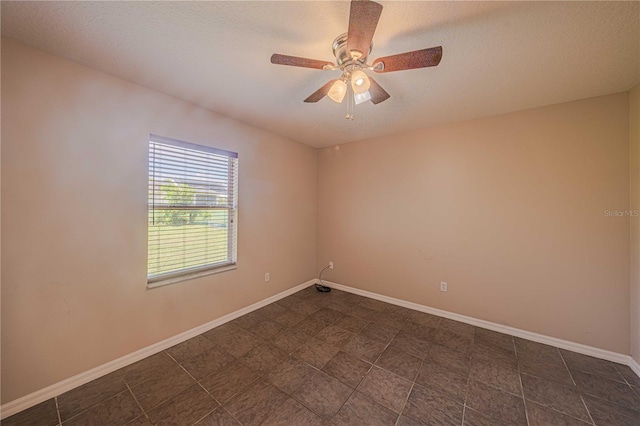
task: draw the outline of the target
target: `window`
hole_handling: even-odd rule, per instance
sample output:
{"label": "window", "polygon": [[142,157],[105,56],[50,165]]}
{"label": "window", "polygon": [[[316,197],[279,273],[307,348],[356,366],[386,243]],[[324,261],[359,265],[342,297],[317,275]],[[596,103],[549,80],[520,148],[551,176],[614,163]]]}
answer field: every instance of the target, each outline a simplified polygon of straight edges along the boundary
{"label": "window", "polygon": [[237,207],[237,153],[151,135],[149,143],[148,238],[148,256],[147,279],[150,287],[182,280],[187,276],[200,275],[234,268],[236,263]]}

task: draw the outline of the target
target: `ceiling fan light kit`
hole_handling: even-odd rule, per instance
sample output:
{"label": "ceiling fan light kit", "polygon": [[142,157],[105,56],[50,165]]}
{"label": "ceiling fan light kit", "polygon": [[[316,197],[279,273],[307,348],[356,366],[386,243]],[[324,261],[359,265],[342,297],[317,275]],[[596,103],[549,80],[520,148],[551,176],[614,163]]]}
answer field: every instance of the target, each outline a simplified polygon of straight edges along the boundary
{"label": "ceiling fan light kit", "polygon": [[340,35],[334,40],[332,48],[335,59],[335,64],[325,61],[304,58],[279,54],[272,54],[271,63],[275,64],[327,70],[340,70],[342,74],[339,79],[331,80],[303,101],[309,103],[315,103],[327,96],[336,103],[341,103],[347,97],[347,119],[353,120],[353,106],[370,100],[374,105],[382,102],[391,97],[374,79],[366,74],[365,70],[381,73],[436,66],[440,63],[442,52],[441,46],[379,58],[369,65],[366,61],[373,47],[372,41],[382,10],[382,5],[368,0],[352,0],[350,7],[350,12],[348,32]]}
{"label": "ceiling fan light kit", "polygon": [[353,90],[355,94],[362,94],[368,91],[370,86],[370,82],[368,77],[360,68],[352,73],[351,78],[351,83]]}
{"label": "ceiling fan light kit", "polygon": [[344,80],[340,79],[336,80],[329,90],[328,95],[330,99],[337,103],[341,103],[346,95],[347,89],[347,85]]}

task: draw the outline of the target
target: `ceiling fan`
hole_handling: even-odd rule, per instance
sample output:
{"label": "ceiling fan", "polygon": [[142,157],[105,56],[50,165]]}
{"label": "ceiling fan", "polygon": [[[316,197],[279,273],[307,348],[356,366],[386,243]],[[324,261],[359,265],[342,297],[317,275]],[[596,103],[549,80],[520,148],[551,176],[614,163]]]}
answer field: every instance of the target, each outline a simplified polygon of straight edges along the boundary
{"label": "ceiling fan", "polygon": [[343,72],[340,78],[331,80],[304,100],[304,102],[317,102],[328,95],[334,102],[341,103],[347,96],[347,119],[353,120],[353,105],[370,100],[374,105],[387,100],[390,96],[374,79],[366,74],[364,70],[380,73],[435,66],[439,64],[442,57],[442,47],[440,46],[383,57],[374,60],[372,64],[367,63],[368,56],[372,49],[372,39],[382,11],[383,5],[367,0],[351,0],[348,32],[340,35],[333,42],[333,51],[336,63],[287,55],[275,54],[271,55],[271,63],[276,64],[327,70],[339,70]]}

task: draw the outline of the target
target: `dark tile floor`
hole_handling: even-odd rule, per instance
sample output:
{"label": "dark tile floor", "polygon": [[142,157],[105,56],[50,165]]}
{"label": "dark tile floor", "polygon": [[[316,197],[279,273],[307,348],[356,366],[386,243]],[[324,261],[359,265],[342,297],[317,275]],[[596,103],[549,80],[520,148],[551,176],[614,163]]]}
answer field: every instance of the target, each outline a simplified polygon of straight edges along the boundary
{"label": "dark tile floor", "polygon": [[3,420],[1,425],[147,425],[151,424],[198,425],[475,425],[640,425],[640,379],[626,366],[586,356],[336,290],[323,294],[311,287],[120,370]]}

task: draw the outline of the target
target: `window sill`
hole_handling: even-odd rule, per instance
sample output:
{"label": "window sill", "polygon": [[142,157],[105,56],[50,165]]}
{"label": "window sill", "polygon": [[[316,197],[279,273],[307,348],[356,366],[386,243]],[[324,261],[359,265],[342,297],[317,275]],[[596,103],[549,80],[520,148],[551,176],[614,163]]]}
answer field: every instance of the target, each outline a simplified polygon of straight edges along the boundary
{"label": "window sill", "polygon": [[147,288],[151,289],[189,280],[202,277],[209,275],[216,274],[228,271],[237,269],[237,264],[234,264],[226,266],[197,272],[193,273],[165,279],[164,280],[156,281],[147,284]]}

